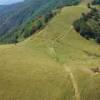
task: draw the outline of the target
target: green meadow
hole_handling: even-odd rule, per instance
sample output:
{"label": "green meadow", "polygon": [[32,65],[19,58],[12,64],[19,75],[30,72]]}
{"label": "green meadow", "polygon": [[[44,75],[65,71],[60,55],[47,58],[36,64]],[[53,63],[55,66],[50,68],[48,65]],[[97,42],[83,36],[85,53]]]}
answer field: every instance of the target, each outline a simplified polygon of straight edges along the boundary
{"label": "green meadow", "polygon": [[92,38],[90,41],[85,39],[78,34],[74,29],[72,25],[74,21],[80,17],[81,13],[89,11],[85,4],[81,4],[77,6],[64,7],[61,10],[47,25],[44,29],[34,35],[30,37],[24,41],[17,44],[5,45],[1,45],[0,48],[0,100],[100,100],[100,73],[95,73],[90,69],[95,68],[100,67],[100,45],[96,44]]}

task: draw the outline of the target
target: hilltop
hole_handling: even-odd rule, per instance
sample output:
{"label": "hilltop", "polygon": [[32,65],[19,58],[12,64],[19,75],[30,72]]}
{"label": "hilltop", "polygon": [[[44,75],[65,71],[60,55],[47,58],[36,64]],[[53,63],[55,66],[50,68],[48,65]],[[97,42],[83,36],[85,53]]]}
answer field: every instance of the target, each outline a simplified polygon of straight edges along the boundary
{"label": "hilltop", "polygon": [[50,21],[44,29],[38,32],[24,41],[17,44],[5,45],[1,45],[0,48],[0,100],[54,100],[99,100],[100,98],[100,73],[92,70],[98,68],[100,65],[100,46],[98,45],[93,41],[89,41],[81,37],[74,29],[72,25],[74,21],[80,18],[81,13],[86,12],[89,10],[84,4],[79,4],[81,5],[66,7],[62,8],[60,12]]}

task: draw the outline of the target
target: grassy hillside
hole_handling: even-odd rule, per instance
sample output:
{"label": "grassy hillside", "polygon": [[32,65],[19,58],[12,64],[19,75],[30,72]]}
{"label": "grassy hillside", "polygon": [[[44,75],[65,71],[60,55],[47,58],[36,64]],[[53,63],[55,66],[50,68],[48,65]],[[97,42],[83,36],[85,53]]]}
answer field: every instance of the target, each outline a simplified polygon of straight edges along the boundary
{"label": "grassy hillside", "polygon": [[82,12],[84,12],[88,11],[87,7],[84,5],[80,5],[78,6],[66,7],[62,9],[62,11],[49,22],[45,29],[44,29],[33,36],[22,42],[16,45],[1,45],[0,48],[0,100],[99,100],[100,98],[100,74],[95,72],[90,69],[99,67],[100,63],[100,46],[98,45],[93,41],[89,41],[83,38],[73,29],[72,25],[73,21],[74,21],[79,18]]}

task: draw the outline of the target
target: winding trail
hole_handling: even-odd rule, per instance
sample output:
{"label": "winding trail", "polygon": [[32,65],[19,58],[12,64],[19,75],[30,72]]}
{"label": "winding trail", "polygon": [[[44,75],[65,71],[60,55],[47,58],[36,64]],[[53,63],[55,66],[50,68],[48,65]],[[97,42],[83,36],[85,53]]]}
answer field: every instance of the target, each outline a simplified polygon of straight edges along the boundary
{"label": "winding trail", "polygon": [[[76,80],[70,68],[66,66],[68,65],[64,64],[63,67],[64,65],[65,71],[69,74],[73,87],[75,92],[75,96],[76,100],[82,100],[80,98],[80,94]],[[49,48],[50,54],[57,59],[59,59],[59,57],[58,57],[56,52],[54,48],[52,47],[53,48]]]}
{"label": "winding trail", "polygon": [[73,74],[70,68],[69,68],[65,65],[64,65],[66,72],[69,73],[72,83],[75,93],[75,96],[76,100],[81,100],[80,97],[80,95],[77,83]]}
{"label": "winding trail", "polygon": [[[76,100],[82,100],[80,98],[80,94],[76,80],[70,68],[66,66],[68,65],[65,64],[63,65],[62,65],[65,69],[65,71],[69,74],[73,87],[75,92],[75,96]],[[49,47],[49,52],[51,56],[57,59],[59,59],[59,56],[58,58],[57,53],[53,45],[55,41],[50,42],[53,44],[51,45],[53,46]],[[61,39],[65,37],[66,33],[65,35],[61,35],[56,38],[55,40],[59,39],[60,37]],[[73,28],[73,26],[71,26],[67,32],[67,34],[70,33]]]}

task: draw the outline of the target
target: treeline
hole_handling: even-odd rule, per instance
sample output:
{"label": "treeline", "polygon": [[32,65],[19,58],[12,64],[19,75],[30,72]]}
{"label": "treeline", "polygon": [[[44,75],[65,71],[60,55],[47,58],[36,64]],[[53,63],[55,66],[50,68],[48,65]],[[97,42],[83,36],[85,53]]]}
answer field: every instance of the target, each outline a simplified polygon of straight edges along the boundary
{"label": "treeline", "polygon": [[38,31],[39,31],[44,28],[51,19],[56,15],[58,10],[54,11],[52,11],[42,16],[38,16],[37,18],[32,21],[27,23],[26,27],[23,28],[21,32],[23,38],[26,38],[32,35]]}
{"label": "treeline", "polygon": [[79,18],[81,19],[76,20],[73,24],[74,27],[76,31],[80,33],[80,35],[84,37],[89,40],[90,39],[92,38],[93,39],[98,43],[100,43],[100,10],[96,8],[91,7],[90,3],[89,5],[88,3],[88,8],[92,9],[91,10],[90,12],[86,13],[82,13],[81,17]]}
{"label": "treeline", "polygon": [[7,37],[4,37],[0,38],[0,41],[2,41],[1,44],[2,42],[6,44],[7,43],[17,43],[34,34],[38,31],[39,31],[44,28],[51,19],[62,9],[60,8],[52,11],[51,11],[44,15],[36,17],[34,20],[27,22],[25,26],[21,27],[19,27],[16,29],[16,33],[12,35],[10,34],[7,35]]}

